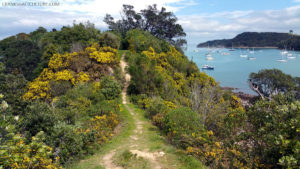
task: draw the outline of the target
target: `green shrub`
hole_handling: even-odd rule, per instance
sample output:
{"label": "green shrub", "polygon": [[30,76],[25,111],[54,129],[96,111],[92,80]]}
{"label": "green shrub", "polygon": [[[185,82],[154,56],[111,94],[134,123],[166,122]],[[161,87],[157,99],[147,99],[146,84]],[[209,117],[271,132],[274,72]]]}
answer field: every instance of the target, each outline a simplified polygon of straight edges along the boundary
{"label": "green shrub", "polygon": [[120,101],[118,100],[102,100],[97,103],[90,106],[87,110],[87,111],[91,117],[96,116],[100,116],[106,114],[110,114],[108,113],[112,111],[118,113],[120,109],[119,105],[120,103]]}
{"label": "green shrub", "polygon": [[100,47],[101,46],[109,46],[116,49],[119,49],[120,45],[120,38],[114,34],[110,32],[104,32],[104,33],[100,35],[99,40]]}
{"label": "green shrub", "polygon": [[39,132],[42,131],[46,133],[46,134],[50,134],[53,130],[53,126],[57,123],[57,119],[56,117],[50,109],[50,108],[47,103],[37,102],[33,102],[32,104],[27,106],[25,113],[21,120],[18,124],[18,128],[20,129],[22,133],[25,133],[27,139],[31,140],[31,137],[35,135]]}
{"label": "green shrub", "polygon": [[54,130],[53,131],[49,137],[47,143],[55,150],[54,155],[59,156],[61,164],[67,163],[75,159],[84,155],[91,154],[94,152],[94,146],[96,139],[96,138],[93,132],[80,132],[80,128],[71,125],[67,125],[64,123],[59,123],[54,126]]}
{"label": "green shrub", "polygon": [[181,144],[182,142],[181,138],[185,135],[192,135],[192,133],[196,133],[202,129],[203,128],[200,122],[200,120],[196,112],[193,111],[189,108],[184,107],[182,108],[178,108],[167,113],[164,118],[164,123],[165,127],[164,131],[167,133],[170,140],[173,143],[180,146],[185,147],[185,145]]}
{"label": "green shrub", "polygon": [[100,83],[101,84],[100,91],[104,96],[107,100],[111,100],[119,98],[121,93],[121,89],[120,85],[117,81],[112,78],[114,77],[107,76],[105,77],[103,77]]}
{"label": "green shrub", "polygon": [[52,160],[51,156],[53,155],[52,148],[48,146],[43,143],[44,137],[43,132],[39,132],[35,137],[33,137],[31,142],[27,144],[24,138],[19,134],[10,133],[10,139],[5,141],[5,143],[0,145],[0,168],[26,168],[30,169],[39,168],[45,168],[54,169],[59,168],[59,165],[57,164],[58,160]]}
{"label": "green shrub", "polygon": [[149,47],[153,47],[154,48],[156,52],[164,52],[169,50],[170,49],[170,45],[166,41],[160,40],[148,32],[143,31],[136,29],[135,29],[128,31],[126,34],[125,40],[127,43],[123,46],[126,46],[130,51],[138,53],[149,49]]}
{"label": "green shrub", "polygon": [[157,114],[158,113],[166,113],[168,111],[168,107],[167,106],[164,102],[164,100],[159,97],[155,97],[150,100],[149,106],[147,106],[146,111],[148,116],[151,118]]}
{"label": "green shrub", "polygon": [[51,96],[54,97],[60,96],[66,93],[68,90],[72,88],[72,85],[70,81],[50,81],[50,88]]}

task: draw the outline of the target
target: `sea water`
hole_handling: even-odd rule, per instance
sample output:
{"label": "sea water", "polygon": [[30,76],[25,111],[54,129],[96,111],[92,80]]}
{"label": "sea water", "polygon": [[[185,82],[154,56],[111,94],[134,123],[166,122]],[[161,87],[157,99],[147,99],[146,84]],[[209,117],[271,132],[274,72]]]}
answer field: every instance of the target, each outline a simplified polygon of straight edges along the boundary
{"label": "sea water", "polygon": [[[248,84],[249,74],[253,72],[257,72],[263,69],[279,69],[285,73],[294,76],[300,77],[300,52],[292,51],[287,51],[293,56],[297,58],[293,59],[288,59],[287,55],[281,55],[282,50],[274,49],[258,49],[260,48],[252,49],[234,49],[234,51],[230,51],[229,49],[205,48],[187,49],[185,52],[189,59],[194,61],[196,63],[200,70],[205,72],[209,75],[213,77],[223,87],[228,87],[237,88],[236,91],[240,91],[251,94],[255,94],[250,88]],[[201,67],[206,64],[215,67],[214,70],[202,70]],[[248,55],[248,57],[254,57],[256,60],[250,60],[247,58],[239,56],[241,55]],[[205,55],[209,53],[213,58],[213,60],[207,60]],[[280,58],[286,60],[286,62],[279,62]]]}

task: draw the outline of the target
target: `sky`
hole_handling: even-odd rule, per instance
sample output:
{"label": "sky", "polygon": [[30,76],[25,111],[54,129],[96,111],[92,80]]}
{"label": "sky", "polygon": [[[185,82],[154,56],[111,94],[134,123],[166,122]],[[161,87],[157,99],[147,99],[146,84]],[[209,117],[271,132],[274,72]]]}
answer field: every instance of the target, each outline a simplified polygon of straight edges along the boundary
{"label": "sky", "polygon": [[[22,32],[28,33],[42,26],[50,30],[53,28],[59,29],[63,26],[72,25],[75,19],[76,23],[89,21],[95,24],[96,27],[103,31],[107,30],[107,26],[103,21],[103,17],[108,13],[117,19],[120,15],[122,4],[129,4],[134,6],[136,11],[146,8],[148,5],[157,4],[159,8],[163,6],[169,11],[171,11],[178,17],[178,22],[183,26],[184,30],[187,34],[186,38],[190,46],[194,46],[199,43],[204,42],[208,40],[232,38],[238,34],[244,32],[288,32],[292,29],[295,33],[300,34],[300,0],[50,0],[0,0],[0,39]],[[24,6],[10,6],[6,4],[9,2],[15,2],[28,3]],[[29,4],[32,2],[48,3],[48,5],[42,6],[33,6]],[[51,6],[50,2],[58,2],[58,5]]]}

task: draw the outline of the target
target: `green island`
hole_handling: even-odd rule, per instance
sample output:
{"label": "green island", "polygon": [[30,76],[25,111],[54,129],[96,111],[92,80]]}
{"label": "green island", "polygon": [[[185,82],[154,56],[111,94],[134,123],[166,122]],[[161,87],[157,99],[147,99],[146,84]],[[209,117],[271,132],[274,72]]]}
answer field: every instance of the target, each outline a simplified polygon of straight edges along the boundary
{"label": "green island", "polygon": [[244,32],[231,39],[213,40],[198,44],[197,47],[206,47],[210,46],[211,47],[242,48],[276,48],[288,50],[295,50],[299,51],[300,49],[300,36],[296,34],[290,33],[265,32]]}
{"label": "green island", "polygon": [[[300,78],[287,75],[276,69],[269,69],[251,73],[249,77],[249,83],[258,96],[245,103],[231,91],[222,89],[216,81],[201,70],[183,54],[183,49],[186,43],[185,34],[175,15],[164,8],[159,9],[154,5],[138,12],[131,5],[123,5],[122,19],[116,21],[109,13],[104,19],[110,29],[106,31],[99,31],[91,22],[79,23],[48,31],[41,26],[31,33],[20,33],[0,41],[0,165],[1,169],[19,168],[26,169],[40,168],[101,169],[152,168],[156,169],[173,168],[191,169],[206,168],[250,169],[255,168],[298,168],[300,164]],[[230,41],[224,45],[232,45]],[[251,44],[239,44],[247,46]]]}

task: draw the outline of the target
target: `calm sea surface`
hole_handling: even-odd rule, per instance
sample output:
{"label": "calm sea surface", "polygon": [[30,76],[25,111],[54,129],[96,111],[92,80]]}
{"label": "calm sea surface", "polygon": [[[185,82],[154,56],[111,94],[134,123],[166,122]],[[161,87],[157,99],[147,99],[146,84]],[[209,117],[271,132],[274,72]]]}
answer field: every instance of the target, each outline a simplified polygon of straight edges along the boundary
{"label": "calm sea surface", "polygon": [[[253,49],[236,49],[233,51],[229,51],[229,49],[219,49],[195,48],[191,49],[191,48],[184,52],[188,57],[194,61],[200,69],[202,71],[204,71],[209,75],[215,78],[215,80],[219,82],[222,87],[229,87],[238,88],[237,91],[241,91],[246,93],[255,94],[249,87],[247,81],[248,77],[251,72],[257,72],[262,69],[270,69],[274,68],[282,70],[285,73],[289,74],[293,76],[300,76],[300,52],[292,51],[288,51],[290,55],[285,54],[285,55],[280,54],[283,51],[276,49],[254,49],[254,55],[253,53]],[[202,70],[201,67],[206,64],[215,67],[214,70]],[[248,58],[242,57],[240,56],[241,54],[256,58],[255,60],[248,60]],[[213,59],[208,61],[205,55],[209,53]],[[280,58],[285,60],[288,62],[279,62]],[[224,55],[224,52],[230,54],[228,55]],[[296,57],[295,60],[291,58]]]}

